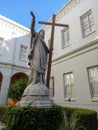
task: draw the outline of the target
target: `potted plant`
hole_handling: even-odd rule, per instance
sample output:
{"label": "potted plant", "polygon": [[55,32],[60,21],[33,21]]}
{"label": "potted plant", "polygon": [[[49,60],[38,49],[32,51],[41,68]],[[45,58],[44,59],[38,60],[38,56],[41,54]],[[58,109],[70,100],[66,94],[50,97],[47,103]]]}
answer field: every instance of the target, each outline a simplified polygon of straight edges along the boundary
{"label": "potted plant", "polygon": [[17,101],[19,101],[23,93],[25,88],[26,88],[27,84],[27,79],[19,79],[21,80],[17,80],[12,84],[11,84],[10,88],[9,86],[8,97],[7,104],[9,105],[13,105],[17,103]]}

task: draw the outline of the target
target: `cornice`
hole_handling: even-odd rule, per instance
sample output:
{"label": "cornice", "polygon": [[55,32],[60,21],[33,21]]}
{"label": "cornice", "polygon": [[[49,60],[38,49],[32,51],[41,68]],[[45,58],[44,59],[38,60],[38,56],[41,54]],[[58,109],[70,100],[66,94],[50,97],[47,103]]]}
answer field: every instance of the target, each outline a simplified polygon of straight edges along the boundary
{"label": "cornice", "polygon": [[56,22],[57,22],[63,17],[72,11],[80,2],[80,0],[72,0],[66,4],[56,13],[57,17],[56,18]]}
{"label": "cornice", "polygon": [[60,56],[52,61],[52,65],[54,65],[65,61],[77,56],[83,54],[92,50],[98,49],[98,39],[93,41],[89,43],[88,43],[85,45],[75,49],[74,50],[67,53],[61,56]]}
{"label": "cornice", "polygon": [[[67,3],[62,7],[60,8],[62,9],[58,10],[58,12],[56,14],[56,22],[59,22],[60,18],[61,19],[69,13],[78,5],[79,5],[79,4],[81,0],[72,0]],[[46,25],[44,25],[43,28],[47,31],[50,27]],[[51,17],[48,22],[51,22],[52,21],[52,17]]]}
{"label": "cornice", "polygon": [[9,68],[9,69],[14,68],[29,69],[29,67],[26,67],[13,64],[10,63],[0,62],[0,67]]}
{"label": "cornice", "polygon": [[17,27],[22,29],[23,30],[30,32],[30,29],[25,27],[25,26],[22,25],[14,21],[13,21],[6,17],[1,15],[0,13],[0,19],[14,26],[18,26]]}

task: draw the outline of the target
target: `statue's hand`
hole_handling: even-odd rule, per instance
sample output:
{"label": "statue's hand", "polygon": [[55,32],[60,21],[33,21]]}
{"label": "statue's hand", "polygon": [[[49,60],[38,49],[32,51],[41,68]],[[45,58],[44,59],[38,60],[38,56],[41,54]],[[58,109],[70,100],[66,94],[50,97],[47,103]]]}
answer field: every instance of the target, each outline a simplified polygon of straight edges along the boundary
{"label": "statue's hand", "polygon": [[33,12],[31,10],[30,13],[32,16],[34,20],[35,18],[35,16]]}

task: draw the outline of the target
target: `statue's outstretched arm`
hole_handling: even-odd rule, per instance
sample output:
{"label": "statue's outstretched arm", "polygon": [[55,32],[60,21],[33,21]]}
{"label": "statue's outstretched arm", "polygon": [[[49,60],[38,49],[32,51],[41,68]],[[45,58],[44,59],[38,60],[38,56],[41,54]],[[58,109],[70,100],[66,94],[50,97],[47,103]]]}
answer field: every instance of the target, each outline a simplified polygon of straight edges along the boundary
{"label": "statue's outstretched arm", "polygon": [[30,48],[32,48],[32,41],[35,35],[35,28],[34,30],[35,26],[35,16],[33,12],[31,11],[30,13],[32,17],[30,29],[31,29],[31,39]]}

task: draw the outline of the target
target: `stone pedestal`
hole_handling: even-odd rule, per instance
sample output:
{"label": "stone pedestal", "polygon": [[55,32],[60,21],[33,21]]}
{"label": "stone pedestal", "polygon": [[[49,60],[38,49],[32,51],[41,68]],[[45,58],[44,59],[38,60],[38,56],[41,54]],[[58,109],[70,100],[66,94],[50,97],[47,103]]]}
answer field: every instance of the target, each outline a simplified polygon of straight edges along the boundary
{"label": "stone pedestal", "polygon": [[35,107],[33,106],[38,107],[43,107],[48,108],[52,106],[53,104],[52,100],[50,98],[50,94],[49,90],[45,85],[40,83],[34,84],[31,83],[31,84],[27,86],[23,94],[21,99],[17,104],[17,105],[22,106],[31,106]]}

